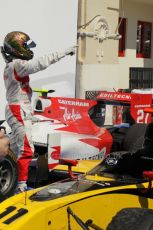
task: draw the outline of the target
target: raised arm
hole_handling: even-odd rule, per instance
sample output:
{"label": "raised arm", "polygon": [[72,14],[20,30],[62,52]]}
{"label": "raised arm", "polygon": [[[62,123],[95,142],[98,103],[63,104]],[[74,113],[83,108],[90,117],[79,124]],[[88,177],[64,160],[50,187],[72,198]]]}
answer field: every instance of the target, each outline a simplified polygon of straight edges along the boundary
{"label": "raised arm", "polygon": [[74,55],[75,53],[76,48],[77,47],[73,46],[67,49],[63,52],[57,52],[42,56],[42,57],[35,59],[30,60],[28,61],[17,59],[14,60],[14,65],[15,69],[20,76],[23,77],[27,75],[32,74],[45,69],[49,67],[50,65],[55,63],[62,59],[63,58],[68,55]]}

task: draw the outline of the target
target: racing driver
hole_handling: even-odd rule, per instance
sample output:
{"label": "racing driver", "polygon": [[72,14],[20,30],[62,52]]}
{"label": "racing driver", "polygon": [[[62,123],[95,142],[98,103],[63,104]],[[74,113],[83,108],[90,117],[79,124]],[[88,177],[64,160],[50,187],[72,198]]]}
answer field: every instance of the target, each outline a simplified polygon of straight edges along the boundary
{"label": "racing driver", "polygon": [[29,75],[45,69],[54,63],[58,61],[68,55],[74,55],[76,47],[74,46],[69,48],[63,52],[59,53],[51,53],[47,55],[41,57],[35,60],[32,60],[34,55],[33,51],[30,50],[37,45],[30,38],[26,33],[18,31],[14,31],[7,34],[4,40],[3,48],[1,46],[1,52],[5,60],[6,66],[4,70],[4,79],[6,91],[6,95],[7,103],[5,112],[6,120],[11,128],[12,131],[10,139],[11,149],[17,154],[18,164],[18,183],[16,193],[22,192],[27,190],[28,167],[31,160],[34,152],[34,148],[32,140],[32,134],[31,130],[32,126],[32,109],[31,102],[32,90],[29,84]]}

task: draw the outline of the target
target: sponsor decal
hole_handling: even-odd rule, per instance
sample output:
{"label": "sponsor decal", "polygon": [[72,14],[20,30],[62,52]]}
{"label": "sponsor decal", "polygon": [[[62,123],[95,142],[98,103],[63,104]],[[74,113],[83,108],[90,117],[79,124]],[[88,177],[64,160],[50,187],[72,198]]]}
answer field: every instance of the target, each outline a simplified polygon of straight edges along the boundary
{"label": "sponsor decal", "polygon": [[104,158],[106,151],[106,147],[104,147],[100,152],[94,155],[90,156],[90,152],[89,154],[87,153],[83,154],[83,157],[80,157],[80,155],[76,156],[77,155],[73,156],[78,159],[76,160],[99,160]]}
{"label": "sponsor decal", "polygon": [[61,104],[67,105],[78,106],[85,107],[89,107],[89,103],[88,102],[74,101],[70,100],[58,99],[58,103]]}
{"label": "sponsor decal", "polygon": [[149,107],[149,109],[151,105],[149,104],[142,104],[140,105],[136,105],[133,107],[138,108],[144,108]]}
{"label": "sponsor decal", "polygon": [[109,166],[115,166],[117,164],[118,160],[114,157],[114,158],[109,157],[107,158],[106,159],[105,163]]}
{"label": "sponsor decal", "polygon": [[131,99],[131,95],[126,93],[122,94],[124,93],[120,94],[122,93],[112,93],[114,92],[110,93],[103,92],[99,94],[97,98],[107,99],[118,100],[126,100],[130,101]]}
{"label": "sponsor decal", "polygon": [[81,114],[77,111],[76,112],[74,108],[71,110],[67,108],[63,107],[60,107],[60,109],[64,110],[64,116],[63,114],[64,121],[73,120],[73,121],[78,120],[82,118]]}

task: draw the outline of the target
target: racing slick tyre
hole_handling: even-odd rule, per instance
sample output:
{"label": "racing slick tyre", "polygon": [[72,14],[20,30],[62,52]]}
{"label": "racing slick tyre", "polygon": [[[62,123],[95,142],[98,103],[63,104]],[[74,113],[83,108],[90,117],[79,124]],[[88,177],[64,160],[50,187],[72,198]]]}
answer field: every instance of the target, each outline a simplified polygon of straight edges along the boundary
{"label": "racing slick tyre", "polygon": [[121,210],[112,218],[112,220],[108,225],[106,230],[124,230],[153,230],[153,210],[145,208],[125,208]]}
{"label": "racing slick tyre", "polygon": [[14,153],[10,150],[6,156],[3,160],[0,161],[0,202],[4,200],[14,194],[14,191],[16,187],[17,183],[18,174],[17,165],[17,159]]}
{"label": "racing slick tyre", "polygon": [[139,149],[141,149],[143,147],[144,139],[145,131],[146,133],[147,124],[137,123],[139,124],[135,124],[131,126],[127,132],[127,133],[124,140],[123,147],[124,151],[135,152]]}

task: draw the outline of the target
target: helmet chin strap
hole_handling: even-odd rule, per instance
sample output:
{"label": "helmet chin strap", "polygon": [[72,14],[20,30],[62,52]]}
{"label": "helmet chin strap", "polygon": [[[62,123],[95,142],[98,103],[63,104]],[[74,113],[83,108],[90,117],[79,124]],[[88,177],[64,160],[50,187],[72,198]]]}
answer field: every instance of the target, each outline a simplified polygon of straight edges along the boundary
{"label": "helmet chin strap", "polygon": [[1,53],[3,57],[5,62],[8,63],[12,61],[13,59],[11,55],[7,55],[3,47],[4,46],[0,46]]}

